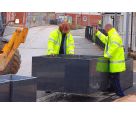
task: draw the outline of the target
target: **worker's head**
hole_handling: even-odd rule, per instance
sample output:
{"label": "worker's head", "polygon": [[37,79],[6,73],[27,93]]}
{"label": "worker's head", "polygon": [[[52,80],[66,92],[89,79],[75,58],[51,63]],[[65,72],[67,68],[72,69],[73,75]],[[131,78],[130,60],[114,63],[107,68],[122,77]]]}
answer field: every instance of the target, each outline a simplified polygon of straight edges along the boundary
{"label": "worker's head", "polygon": [[61,23],[59,26],[59,30],[63,33],[68,33],[70,31],[70,27],[69,23],[65,21],[66,22]]}
{"label": "worker's head", "polygon": [[107,34],[109,31],[110,30],[114,27],[110,24],[106,24],[105,26],[105,30]]}

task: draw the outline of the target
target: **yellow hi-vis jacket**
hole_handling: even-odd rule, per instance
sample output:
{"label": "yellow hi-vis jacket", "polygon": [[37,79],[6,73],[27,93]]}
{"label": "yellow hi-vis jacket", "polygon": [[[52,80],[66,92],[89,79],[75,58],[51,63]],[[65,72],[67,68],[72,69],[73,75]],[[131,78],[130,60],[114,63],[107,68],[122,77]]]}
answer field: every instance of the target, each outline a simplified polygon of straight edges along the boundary
{"label": "yellow hi-vis jacket", "polygon": [[106,36],[99,31],[96,34],[97,37],[105,44],[104,55],[105,58],[108,58],[109,62],[109,72],[111,73],[122,72],[126,70],[125,60],[124,51],[122,40],[122,39],[119,35],[115,29],[116,28],[112,28],[110,31],[109,29],[108,36]]}
{"label": "yellow hi-vis jacket", "polygon": [[[60,47],[62,39],[62,34],[59,29],[55,29],[57,30],[52,31],[50,34],[48,41],[48,48],[47,55],[56,54],[54,55],[59,54]],[[74,47],[75,49],[74,40],[72,35],[70,32],[66,34],[66,39],[65,48],[66,52],[64,53],[69,54],[74,54]]]}

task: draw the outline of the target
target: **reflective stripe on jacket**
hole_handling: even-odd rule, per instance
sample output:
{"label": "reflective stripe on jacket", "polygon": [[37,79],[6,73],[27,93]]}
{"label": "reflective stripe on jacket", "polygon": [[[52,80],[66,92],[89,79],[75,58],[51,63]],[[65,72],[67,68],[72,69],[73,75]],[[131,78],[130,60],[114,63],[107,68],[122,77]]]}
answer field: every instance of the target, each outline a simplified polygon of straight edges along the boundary
{"label": "reflective stripe on jacket", "polygon": [[109,72],[113,73],[117,72],[121,72],[126,70],[125,60],[124,51],[122,40],[122,39],[114,28],[113,28],[108,32],[108,36],[106,36],[99,31],[96,34],[96,35],[105,45],[104,53],[104,57],[109,59]]}
{"label": "reflective stripe on jacket", "polygon": [[[58,30],[60,29],[55,29],[57,30],[52,31],[50,34],[48,41],[48,49],[47,53],[48,55],[55,54],[59,54],[60,47],[62,38],[62,33]],[[75,49],[74,40],[72,34],[69,32],[70,33],[66,34],[66,47],[65,45],[66,50],[66,54],[74,54],[74,47]]]}

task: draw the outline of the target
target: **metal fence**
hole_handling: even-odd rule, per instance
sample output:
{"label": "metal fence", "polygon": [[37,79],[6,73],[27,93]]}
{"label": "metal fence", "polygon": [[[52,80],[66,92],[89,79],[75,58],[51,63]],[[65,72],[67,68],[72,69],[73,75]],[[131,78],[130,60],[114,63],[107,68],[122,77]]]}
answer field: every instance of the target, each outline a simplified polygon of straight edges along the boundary
{"label": "metal fence", "polygon": [[48,25],[50,22],[50,20],[55,18],[55,13],[51,13],[50,11],[50,13],[44,12],[29,12],[27,15],[26,24],[28,27],[41,26]]}

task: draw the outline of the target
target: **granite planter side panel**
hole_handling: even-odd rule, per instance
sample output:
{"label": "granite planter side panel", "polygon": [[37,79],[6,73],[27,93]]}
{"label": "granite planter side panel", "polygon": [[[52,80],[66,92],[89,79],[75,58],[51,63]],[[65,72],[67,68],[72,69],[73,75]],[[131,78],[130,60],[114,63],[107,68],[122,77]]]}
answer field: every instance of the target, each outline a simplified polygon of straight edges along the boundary
{"label": "granite planter side panel", "polygon": [[2,80],[0,80],[0,102],[9,102],[10,100],[10,82],[8,81],[6,82]]}
{"label": "granite planter side panel", "polygon": [[101,72],[97,72],[96,70],[97,58],[93,59],[90,61],[90,69],[89,67],[90,73],[90,77],[89,75],[90,79],[89,82],[90,80],[89,84],[91,90],[92,89],[98,91],[98,90],[102,91],[106,91],[109,86],[109,77],[108,79],[109,74],[107,73]]}
{"label": "granite planter side panel", "polygon": [[32,60],[32,75],[37,77],[38,81],[37,82],[37,86],[38,90],[53,91],[63,91],[64,89],[64,70],[65,72],[64,67],[65,67],[64,60],[60,58],[42,57],[33,57]]}
{"label": "granite planter side panel", "polygon": [[17,81],[12,81],[11,84],[11,101],[14,102],[35,102],[36,100],[36,92],[37,88],[36,83],[36,78],[32,79],[28,79]]}
{"label": "granite planter side panel", "polygon": [[65,81],[64,79],[65,83],[64,81],[65,92],[72,93],[80,93],[78,94],[82,93],[80,94],[84,93],[88,93],[89,89],[89,62],[88,60],[76,59],[68,59],[66,60],[65,75]]}
{"label": "granite planter side panel", "polygon": [[128,58],[130,59],[126,60],[126,71],[121,73],[120,76],[120,80],[121,86],[123,89],[124,90],[125,90],[133,86],[133,59]]}

